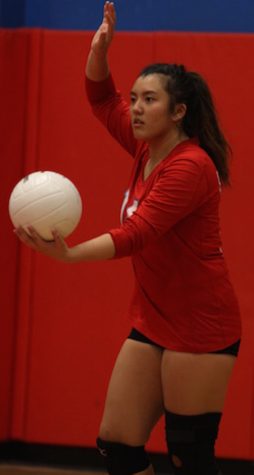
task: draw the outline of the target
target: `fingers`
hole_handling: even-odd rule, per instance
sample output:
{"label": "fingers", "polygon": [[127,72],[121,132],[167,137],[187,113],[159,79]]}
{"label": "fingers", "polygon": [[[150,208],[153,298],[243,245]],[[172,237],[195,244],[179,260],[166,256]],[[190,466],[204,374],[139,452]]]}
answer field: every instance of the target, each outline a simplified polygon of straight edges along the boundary
{"label": "fingers", "polygon": [[115,11],[114,2],[112,2],[106,1],[104,5],[104,14],[109,13],[115,20],[116,13],[115,15]]}
{"label": "fingers", "polygon": [[20,226],[14,230],[15,233],[22,242],[30,247],[35,248],[35,241],[33,236],[27,233],[25,229]]}
{"label": "fingers", "polygon": [[28,226],[28,230],[30,235],[34,242],[35,241],[43,241],[43,240],[36,230],[33,226]]}
{"label": "fingers", "polygon": [[62,236],[61,236],[57,230],[52,230],[52,234],[56,245],[58,249],[59,248],[60,250],[60,248],[64,249],[66,248],[66,244]]}
{"label": "fingers", "polygon": [[104,21],[106,21],[112,29],[114,28],[116,21],[116,14],[114,4],[113,2],[106,2],[104,5]]}
{"label": "fingers", "polygon": [[113,25],[114,26],[115,26],[116,20],[116,13],[114,5],[114,3],[111,3],[110,10],[110,17],[112,21]]}
{"label": "fingers", "polygon": [[18,228],[14,230],[15,234],[19,237],[20,240],[26,244],[34,249],[36,249],[41,246],[48,242],[41,238],[41,237],[33,226],[27,226],[27,230],[20,226]]}
{"label": "fingers", "polygon": [[14,231],[21,241],[28,246],[34,250],[61,261],[68,262],[68,253],[69,249],[65,241],[62,237],[57,230],[52,230],[52,235],[53,239],[51,241],[47,241],[41,238],[37,231],[31,226],[27,226],[28,233],[23,227],[19,227]]}
{"label": "fingers", "polygon": [[106,2],[106,3],[108,6],[108,12],[110,16],[115,23],[116,20],[116,13],[115,9],[114,2]]}
{"label": "fingers", "polygon": [[105,55],[111,43],[113,38],[116,18],[115,10],[113,2],[109,2],[107,1],[104,5],[104,13],[103,20],[101,24],[96,32],[94,36],[91,44],[91,48],[94,53],[98,55]]}

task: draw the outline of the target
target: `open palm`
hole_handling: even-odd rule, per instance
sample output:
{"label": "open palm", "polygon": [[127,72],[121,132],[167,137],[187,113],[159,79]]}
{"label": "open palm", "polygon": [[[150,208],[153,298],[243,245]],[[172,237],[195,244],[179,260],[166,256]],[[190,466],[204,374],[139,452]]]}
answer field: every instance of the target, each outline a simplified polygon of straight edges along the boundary
{"label": "open palm", "polygon": [[116,20],[116,15],[114,6],[113,2],[106,2],[104,6],[104,13],[103,20],[100,26],[96,32],[94,36],[92,41],[91,48],[95,54],[99,55],[100,54],[104,54],[108,49],[113,37]]}

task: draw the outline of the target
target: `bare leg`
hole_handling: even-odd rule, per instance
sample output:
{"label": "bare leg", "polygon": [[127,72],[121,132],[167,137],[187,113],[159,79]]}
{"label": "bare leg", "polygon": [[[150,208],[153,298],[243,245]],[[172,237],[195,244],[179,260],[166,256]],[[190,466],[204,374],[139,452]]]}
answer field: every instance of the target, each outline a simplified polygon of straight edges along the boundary
{"label": "bare leg", "polygon": [[163,355],[162,368],[162,379],[165,405],[166,409],[178,414],[189,415],[201,414],[208,412],[222,412],[228,383],[236,360],[234,356],[222,354],[195,354],[174,352],[165,350]]}
{"label": "bare leg", "polygon": [[[99,435],[102,439],[113,442],[118,442],[133,446],[145,445],[150,435],[152,429],[164,411],[163,404],[161,381],[161,369],[162,351],[151,345],[127,339],[122,348],[119,354],[114,367],[109,385],[104,412],[100,428]],[[151,466],[139,473],[145,475],[153,475],[154,472]]]}
{"label": "bare leg", "polygon": [[[228,382],[236,359],[232,355],[213,354],[194,354],[165,351],[163,355],[162,368],[162,377],[166,415],[169,455],[177,473],[181,473],[183,467],[184,473],[213,473],[219,473],[214,457],[214,445],[221,413],[223,409]],[[195,441],[195,431],[191,432],[196,424],[201,424],[199,427],[203,434],[203,439]],[[194,437],[192,445],[185,442],[186,430],[190,437]],[[172,433],[176,434],[180,431],[182,439],[176,442]]]}

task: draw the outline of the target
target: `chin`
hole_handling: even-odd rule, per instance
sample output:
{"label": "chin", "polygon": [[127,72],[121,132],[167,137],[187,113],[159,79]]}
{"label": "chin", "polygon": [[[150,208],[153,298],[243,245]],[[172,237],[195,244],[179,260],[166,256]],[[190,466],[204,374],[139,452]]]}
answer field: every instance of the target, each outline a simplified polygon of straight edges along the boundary
{"label": "chin", "polygon": [[133,129],[133,133],[134,137],[138,140],[146,140],[148,139],[147,135],[144,131],[135,129]]}

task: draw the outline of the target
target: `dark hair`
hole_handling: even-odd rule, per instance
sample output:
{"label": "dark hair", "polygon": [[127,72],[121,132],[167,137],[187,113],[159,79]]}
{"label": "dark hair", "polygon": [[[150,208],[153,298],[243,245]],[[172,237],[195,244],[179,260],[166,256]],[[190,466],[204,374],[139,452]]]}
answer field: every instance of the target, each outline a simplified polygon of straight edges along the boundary
{"label": "dark hair", "polygon": [[217,115],[211,93],[205,81],[198,73],[186,71],[183,65],[160,63],[156,63],[146,67],[141,71],[140,76],[146,76],[152,74],[158,74],[166,76],[168,80],[165,83],[165,89],[170,96],[170,109],[173,113],[176,104],[180,103],[184,103],[187,108],[186,113],[181,124],[184,131],[189,137],[197,137],[199,141],[200,146],[206,151],[213,161],[223,184],[229,184],[229,159],[231,155],[231,149],[224,136],[219,126]]}

